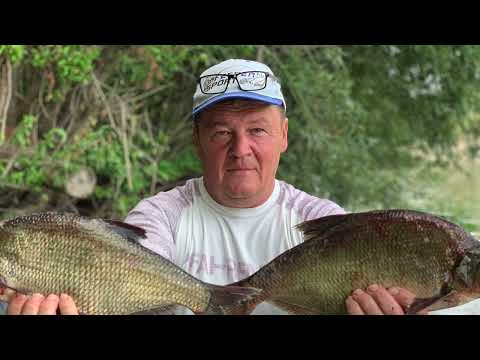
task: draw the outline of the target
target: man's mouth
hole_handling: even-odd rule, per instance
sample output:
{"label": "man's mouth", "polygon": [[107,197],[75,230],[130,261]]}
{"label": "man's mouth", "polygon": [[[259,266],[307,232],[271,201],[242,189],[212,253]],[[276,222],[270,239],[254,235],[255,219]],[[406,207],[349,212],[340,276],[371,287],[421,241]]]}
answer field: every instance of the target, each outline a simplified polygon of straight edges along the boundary
{"label": "man's mouth", "polygon": [[255,169],[241,168],[236,168],[234,169],[227,169],[227,172],[242,172],[255,171]]}

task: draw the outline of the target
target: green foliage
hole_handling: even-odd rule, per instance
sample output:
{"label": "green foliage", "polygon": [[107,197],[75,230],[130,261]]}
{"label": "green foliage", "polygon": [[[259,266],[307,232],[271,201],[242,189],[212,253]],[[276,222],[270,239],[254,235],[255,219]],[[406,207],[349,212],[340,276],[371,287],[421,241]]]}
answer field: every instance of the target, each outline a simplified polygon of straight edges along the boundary
{"label": "green foliage", "polygon": [[[435,46],[418,45],[414,46],[371,46],[353,47],[346,50],[349,66],[352,70],[352,77],[356,80],[352,95],[373,115],[370,119],[372,126],[370,132],[371,136],[393,139],[397,146],[419,143],[432,147],[451,146],[455,139],[460,124],[464,123],[467,112],[477,108],[477,97],[476,93],[479,64],[480,48],[476,46]],[[391,126],[384,126],[386,113]]]}
{"label": "green foliage", "polygon": [[26,148],[30,141],[29,139],[32,134],[34,127],[38,124],[38,119],[36,116],[28,115],[24,115],[22,120],[17,127],[14,135],[12,143],[19,146],[22,150]]}
{"label": "green foliage", "polygon": [[14,65],[18,64],[22,59],[24,57],[25,47],[24,45],[0,45],[0,56],[5,55],[9,58]]}
{"label": "green foliage", "polygon": [[33,71],[43,71],[48,70],[50,73],[50,81],[54,86],[46,100],[59,102],[64,100],[67,92],[77,85],[87,85],[91,80],[91,73],[95,66],[95,62],[99,57],[101,53],[101,48],[97,46],[65,45],[45,45],[41,46],[29,46],[24,60],[26,64],[34,67]]}
{"label": "green foliage", "polygon": [[92,71],[94,62],[100,54],[100,49],[97,47],[89,47],[77,45],[66,45],[62,46],[54,45],[49,45],[45,46],[36,46],[31,48],[31,62],[34,67],[42,69],[48,66],[54,66],[56,69],[56,74],[61,82],[65,82],[79,83],[85,85],[90,79],[90,72]]}
{"label": "green foliage", "polygon": [[[137,203],[142,196],[148,195],[153,177],[166,182],[173,181],[189,172],[199,172],[200,168],[198,161],[194,156],[191,147],[176,155],[175,159],[170,159],[166,156],[156,164],[148,162],[144,155],[151,149],[144,147],[131,150],[131,158],[136,159],[131,170],[133,178],[133,189],[127,186],[126,177],[127,171],[124,154],[124,150],[114,130],[108,125],[102,125],[91,129],[85,137],[68,138],[64,128],[51,128],[35,146],[29,140],[37,118],[30,116],[25,116],[15,135],[14,143],[19,145],[20,149],[31,149],[30,153],[19,156],[16,161],[15,170],[7,176],[6,182],[41,193],[44,186],[62,191],[69,176],[84,167],[89,167],[94,170],[99,181],[93,197],[99,201],[115,200],[112,205],[115,212],[124,215]],[[5,169],[6,161],[2,161],[0,169]]]}
{"label": "green foliage", "polygon": [[280,69],[290,104],[291,146],[283,164],[282,176],[308,190],[331,197],[348,207],[370,204],[392,204],[405,191],[415,185],[410,174],[418,164],[431,160],[417,157],[418,153],[433,152],[434,161],[442,160],[456,161],[451,151],[460,136],[479,126],[468,119],[469,112],[477,111],[479,55],[479,47],[458,46],[351,46],[328,48],[321,51],[314,51],[300,46],[282,57],[274,57],[271,62],[277,61],[276,68]]}
{"label": "green foliage", "polygon": [[[92,200],[109,208],[121,217],[142,198],[154,194],[158,186],[183,177],[200,173],[200,165],[191,146],[191,105],[197,77],[208,67],[227,58],[263,59],[280,78],[287,101],[287,115],[289,119],[289,149],[282,159],[278,176],[305,191],[337,201],[348,209],[383,207],[398,203],[403,195],[420,186],[415,175],[420,167],[427,173],[439,165],[445,166],[457,160],[452,150],[460,137],[471,137],[469,150],[473,157],[479,153],[480,122],[477,115],[480,69],[480,47],[463,45],[357,45],[353,46],[149,45],[84,46],[80,45],[0,45],[0,56],[7,55],[16,66],[16,90],[19,94],[10,121],[15,130],[8,144],[21,150],[15,159],[0,157],[0,176],[5,172],[4,182],[40,193],[46,187],[62,194],[66,179],[85,165],[96,172],[98,183]],[[93,84],[92,71],[99,81]]]}
{"label": "green foliage", "polygon": [[412,208],[436,214],[445,218],[452,222],[461,226],[466,230],[472,233],[480,240],[480,192],[476,191],[480,188],[480,163],[478,159],[472,159],[464,156],[457,163],[444,168],[437,168],[433,171],[426,171],[421,167],[413,174],[417,187],[411,188],[404,192],[402,199],[393,205],[397,207],[401,207]]}

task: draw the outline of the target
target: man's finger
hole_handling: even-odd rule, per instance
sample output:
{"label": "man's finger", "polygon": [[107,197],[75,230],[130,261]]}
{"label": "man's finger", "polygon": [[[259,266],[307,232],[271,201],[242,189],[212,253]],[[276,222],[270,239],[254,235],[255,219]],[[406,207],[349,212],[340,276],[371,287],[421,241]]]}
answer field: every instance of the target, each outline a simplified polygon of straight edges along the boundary
{"label": "man's finger", "polygon": [[[406,289],[394,287],[393,288],[389,288],[388,291],[404,309],[406,309],[415,301],[416,297],[416,295]],[[423,309],[416,313],[419,315],[428,315],[429,312],[428,309]]]}
{"label": "man's finger", "polygon": [[404,311],[400,305],[392,295],[383,287],[376,284],[373,284],[367,288],[367,292],[371,295],[377,304],[385,315],[403,315]]}
{"label": "man's finger", "polygon": [[388,289],[388,291],[399,304],[405,309],[409,307],[414,301],[416,297],[416,295],[409,291],[405,289],[397,287],[393,287]]}
{"label": "man's finger", "polygon": [[59,298],[57,295],[51,294],[43,301],[42,301],[39,307],[38,314],[41,315],[56,315],[56,311],[58,307],[59,303]]}
{"label": "man's finger", "polygon": [[365,315],[365,314],[359,304],[350,296],[349,296],[346,301],[346,306],[348,314],[353,315]]}
{"label": "man's finger", "polygon": [[27,296],[23,294],[17,293],[16,295],[12,297],[7,308],[7,314],[10,315],[20,315],[24,305],[27,300]]}
{"label": "man's finger", "polygon": [[373,298],[367,293],[360,289],[358,289],[353,292],[352,296],[355,301],[359,304],[363,311],[366,315],[383,315],[383,313],[379,306],[378,306]]}
{"label": "man's finger", "polygon": [[27,300],[23,306],[21,313],[23,315],[37,315],[39,310],[40,305],[41,303],[45,298],[43,295],[39,294],[35,293],[37,294],[33,294],[33,296]]}
{"label": "man's finger", "polygon": [[59,302],[59,306],[60,312],[63,315],[79,315],[79,313],[73,299],[69,296],[65,294],[61,294]]}

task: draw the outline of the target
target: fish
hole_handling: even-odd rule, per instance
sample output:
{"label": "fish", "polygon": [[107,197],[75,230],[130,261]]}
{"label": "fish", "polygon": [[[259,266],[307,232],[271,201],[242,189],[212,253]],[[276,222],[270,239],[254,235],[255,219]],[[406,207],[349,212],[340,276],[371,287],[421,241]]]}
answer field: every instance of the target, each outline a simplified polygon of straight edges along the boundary
{"label": "fish", "polygon": [[262,293],[236,308],[231,308],[229,314],[240,315],[251,313],[258,304],[265,301],[295,315],[341,315],[348,313],[344,302],[353,290],[366,287],[372,284],[379,284],[386,288],[401,287],[413,292],[417,297],[404,309],[406,314],[415,314],[424,309],[431,311],[463,305],[480,297],[480,242],[459,226],[437,215],[406,209],[389,209],[328,216],[303,222],[295,227],[303,233],[304,242],[279,255],[250,276],[229,285],[251,287],[261,289]]}
{"label": "fish", "polygon": [[[262,291],[248,287],[220,286],[203,282],[189,274],[169,260],[141,245],[141,240],[146,238],[146,230],[120,221],[91,218],[69,213],[45,212],[23,216],[0,222],[0,287],[27,294],[39,293],[46,294],[56,294],[67,293],[73,298],[81,314],[99,315],[153,314],[179,306],[187,307],[195,314],[206,314],[221,315],[227,313],[229,307],[238,306]],[[2,294],[0,300],[9,301]]]}

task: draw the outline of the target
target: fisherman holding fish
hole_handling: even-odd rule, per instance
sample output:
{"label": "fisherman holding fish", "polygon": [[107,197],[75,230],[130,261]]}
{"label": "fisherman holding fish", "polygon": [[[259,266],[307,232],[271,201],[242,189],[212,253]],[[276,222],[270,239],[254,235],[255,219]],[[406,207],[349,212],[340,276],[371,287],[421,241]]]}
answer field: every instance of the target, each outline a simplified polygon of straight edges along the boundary
{"label": "fisherman holding fish", "polygon": [[[128,214],[125,222],[145,230],[147,236],[139,241],[142,245],[167,259],[201,281],[218,285],[233,284],[247,278],[273,259],[305,241],[302,234],[295,226],[306,221],[337,214],[345,214],[344,209],[331,201],[310,195],[285,182],[275,179],[281,155],[288,148],[288,129],[287,108],[279,80],[267,65],[253,61],[231,59],[212,66],[201,74],[193,100],[193,141],[203,168],[203,177],[188,180],[185,184],[143,200]],[[405,289],[396,287],[385,288],[375,283],[366,288],[356,289],[344,300],[343,305],[348,314],[403,314],[416,295]],[[74,314],[78,313],[74,297],[36,294],[30,297],[20,295],[13,298],[8,307],[8,314]],[[282,314],[287,313],[271,304],[262,303],[253,310],[252,314]],[[190,310],[183,307],[170,308],[170,314],[192,314]]]}

